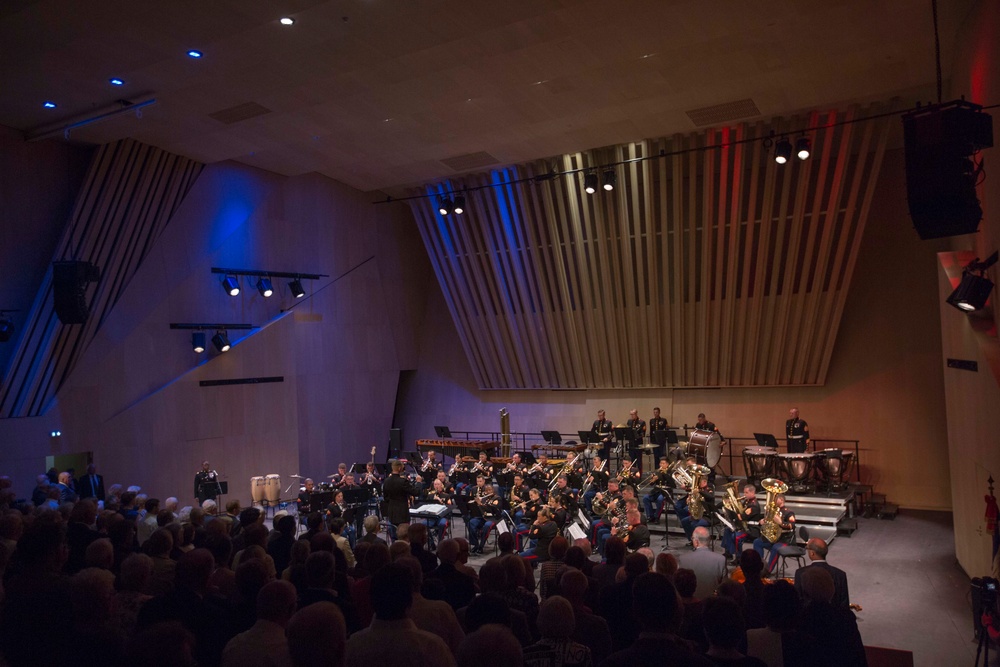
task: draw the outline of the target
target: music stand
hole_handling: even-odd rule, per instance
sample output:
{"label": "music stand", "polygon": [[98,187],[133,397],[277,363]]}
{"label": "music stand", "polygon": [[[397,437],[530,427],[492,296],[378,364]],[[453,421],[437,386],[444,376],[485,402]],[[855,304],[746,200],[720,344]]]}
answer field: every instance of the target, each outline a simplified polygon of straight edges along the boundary
{"label": "music stand", "polygon": [[414,468],[418,470],[422,464],[423,460],[419,454],[414,452],[407,452],[405,455],[407,460]]}
{"label": "music stand", "polygon": [[440,438],[452,438],[452,434],[448,426],[434,426],[435,434]]}
{"label": "music stand", "polygon": [[520,452],[522,459],[522,463],[530,467],[535,464],[537,460],[532,452],[524,451]]}
{"label": "music stand", "polygon": [[548,430],[544,430],[539,432],[543,439],[548,443],[552,445],[557,445],[562,442],[560,433],[557,431]]}
{"label": "music stand", "polygon": [[356,462],[351,466],[350,471],[356,474],[362,474],[366,473],[367,469],[365,463],[360,463]]}
{"label": "music stand", "polygon": [[768,447],[778,449],[779,447],[778,443],[774,435],[769,433],[765,434],[759,433],[754,433],[753,435],[759,446],[764,447]]}
{"label": "music stand", "polygon": [[360,505],[364,500],[363,495],[364,491],[361,487],[353,489],[344,489],[343,491],[345,504],[352,505]]}
{"label": "music stand", "polygon": [[387,464],[381,463],[376,463],[375,468],[376,472],[384,478],[388,473]]}

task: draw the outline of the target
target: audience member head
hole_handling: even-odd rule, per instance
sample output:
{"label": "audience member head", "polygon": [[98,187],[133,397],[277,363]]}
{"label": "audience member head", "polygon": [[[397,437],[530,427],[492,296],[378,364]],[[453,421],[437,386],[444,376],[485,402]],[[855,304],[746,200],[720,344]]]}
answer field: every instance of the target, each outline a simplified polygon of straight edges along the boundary
{"label": "audience member head", "polygon": [[389,548],[391,561],[394,562],[400,558],[412,554],[411,548],[409,543],[401,540],[395,540]]}
{"label": "audience member head", "polygon": [[570,568],[564,570],[559,582],[559,589],[561,594],[575,606],[583,606],[589,583],[588,577],[581,570]]}
{"label": "audience member head", "polygon": [[734,601],[742,612],[746,607],[746,603],[747,597],[746,590],[742,584],[731,579],[727,578],[722,581],[718,586],[715,593],[717,597],[726,597]]}
{"label": "audience member head", "polygon": [[97,568],[107,570],[112,570],[114,566],[114,548],[110,540],[104,538],[100,538],[90,543],[85,550],[85,555],[84,560],[86,568]]}
{"label": "audience member head", "polygon": [[61,571],[68,554],[65,542],[65,533],[62,525],[54,522],[36,519],[24,532],[14,553],[14,559],[26,568],[47,570],[55,572]]}
{"label": "audience member head", "polygon": [[396,540],[398,541],[409,542],[409,532],[410,524],[407,522],[399,524],[396,528]]}
{"label": "audience member head", "polygon": [[694,529],[692,536],[692,543],[695,548],[704,547],[710,547],[710,535],[707,527],[699,526]]}
{"label": "audience member head", "polygon": [[200,506],[192,508],[189,514],[189,520],[190,524],[197,528],[200,528],[204,526],[205,511]]}
{"label": "audience member head", "polygon": [[364,570],[370,576],[379,570],[392,562],[389,547],[384,544],[375,543],[371,545],[364,556]]}
{"label": "audience member head", "polygon": [[457,541],[453,539],[446,539],[439,542],[436,553],[441,563],[445,563],[453,565],[457,562],[459,554],[459,546]]}
{"label": "audience member head", "polygon": [[342,613],[335,603],[329,602],[318,602],[303,608],[294,614],[287,624],[286,633],[289,653],[294,667],[316,667],[320,665],[338,667],[343,665],[346,648],[346,624]]}
{"label": "audience member head", "polygon": [[641,554],[647,558],[648,566],[647,570],[652,571],[654,566],[655,558],[653,551],[648,547],[642,547],[636,551]]}
{"label": "audience member head", "polygon": [[613,566],[618,565],[622,565],[624,561],[626,553],[626,545],[619,536],[610,536],[605,543],[605,559],[607,564]]}
{"label": "audience member head", "polygon": [[575,616],[572,604],[566,598],[557,595],[552,596],[541,602],[537,619],[537,628],[543,639],[567,639],[572,636],[575,628]]}
{"label": "audience member head", "polygon": [[148,555],[141,553],[135,553],[127,557],[122,563],[118,582],[120,590],[141,593],[145,593],[148,589],[153,570],[153,561]]}
{"label": "audience member head", "polygon": [[276,530],[283,535],[287,537],[294,537],[296,529],[296,522],[295,518],[289,515],[287,515],[280,518],[275,525]]}
{"label": "audience member head", "polygon": [[120,500],[120,504],[122,509],[129,509],[133,507],[135,502],[136,493],[131,491],[126,491],[121,494]]}
{"label": "audience member head", "polygon": [[693,570],[686,568],[679,568],[673,577],[673,582],[680,597],[685,600],[693,598],[697,587],[697,576]]}
{"label": "audience member head", "polygon": [[256,599],[256,606],[257,618],[273,622],[283,627],[287,625],[296,610],[296,589],[292,584],[286,581],[278,580],[267,583],[260,589]]}
{"label": "audience member head", "polygon": [[679,625],[681,617],[677,591],[672,583],[665,576],[655,573],[644,573],[635,579],[633,586],[633,611],[643,630],[658,632],[665,632],[674,631]]}
{"label": "audience member head", "polygon": [[564,559],[569,548],[569,544],[565,537],[558,536],[553,538],[549,547],[549,555],[552,560],[562,560]]}
{"label": "audience member head", "polygon": [[311,512],[306,519],[306,526],[309,531],[314,532],[321,530],[323,523],[323,515],[319,512]]}
{"label": "audience member head", "polygon": [[631,579],[649,571],[649,562],[646,556],[640,553],[632,553],[625,557],[624,566],[626,577]]}
{"label": "audience member head", "polygon": [[828,546],[826,542],[819,538],[811,538],[807,541],[806,548],[806,553],[811,561],[820,560],[825,560],[828,552]]}
{"label": "audience member head", "polygon": [[419,561],[412,556],[406,556],[399,558],[396,562],[397,564],[407,568],[411,577],[411,590],[415,598],[419,594],[423,583],[422,568]]}
{"label": "audience member head", "polygon": [[735,601],[727,597],[713,597],[705,600],[702,615],[702,622],[707,639],[711,647],[727,650],[736,650],[745,639],[746,635],[744,619],[739,606]]}
{"label": "audience member head", "polygon": [[267,565],[262,560],[253,559],[240,562],[235,571],[235,584],[243,603],[253,604],[262,588],[271,580]]}
{"label": "audience member head", "polygon": [[489,593],[485,592],[472,600],[466,610],[465,623],[467,632],[473,632],[486,625],[498,624],[511,629],[512,621],[510,609],[506,601],[498,593]]}
{"label": "audience member head", "polygon": [[656,557],[654,563],[654,571],[665,576],[672,579],[677,571],[679,565],[676,557],[668,552],[662,551]]}
{"label": "audience member head", "polygon": [[268,531],[266,527],[258,523],[255,523],[244,530],[244,538],[246,546],[256,545],[266,549],[268,537]]}
{"label": "audience member head", "polygon": [[239,500],[234,499],[227,502],[226,505],[226,513],[231,516],[239,516],[241,509],[241,505]]}
{"label": "audience member head", "polygon": [[191,590],[200,594],[206,591],[209,578],[214,570],[214,560],[211,553],[207,549],[199,548],[182,554],[176,564],[175,587]]}
{"label": "audience member head", "polygon": [[17,512],[8,512],[0,516],[0,539],[7,540],[17,541],[21,538],[24,528],[24,524],[23,515]]}
{"label": "audience member head", "polygon": [[515,590],[524,585],[527,574],[525,568],[529,566],[519,555],[511,553],[501,557],[499,561],[504,570],[506,578],[506,590]]}
{"label": "audience member head", "polygon": [[588,560],[592,554],[592,547],[589,539],[585,538],[578,538],[574,540],[573,545],[581,549]]}
{"label": "audience member head", "polygon": [[740,568],[744,575],[746,581],[759,580],[764,569],[763,561],[760,555],[754,550],[743,550],[740,556]]}
{"label": "audience member head", "polygon": [[175,521],[174,513],[167,509],[162,509],[156,515],[156,523],[159,528],[163,528]]}
{"label": "audience member head", "polygon": [[144,508],[148,516],[156,517],[158,522],[158,514],[160,510],[160,503],[159,499],[153,498],[148,498],[144,504]]}
{"label": "audience member head", "polygon": [[807,567],[801,569],[800,580],[802,594],[805,601],[811,602],[830,603],[835,595],[835,586],[831,573],[825,569],[818,567]]}
{"label": "audience member head", "polygon": [[496,624],[487,624],[465,636],[456,653],[457,667],[506,667],[523,664],[523,652],[520,644],[509,628]]}
{"label": "audience member head", "polygon": [[306,560],[305,565],[307,586],[311,588],[324,589],[332,589],[334,585],[336,570],[336,562],[332,553],[328,551],[311,552]]}
{"label": "audience member head", "polygon": [[798,595],[793,585],[783,580],[777,580],[773,584],[764,587],[762,602],[765,622],[771,630],[782,631],[792,629],[795,625],[799,611],[799,600]]}
{"label": "audience member head", "polygon": [[257,507],[249,507],[242,510],[239,515],[239,520],[242,527],[246,529],[255,524],[263,521],[263,513]]}
{"label": "audience member head", "polygon": [[346,525],[346,523],[343,518],[338,517],[333,519],[329,522],[330,532],[335,535],[340,536],[342,532]]}
{"label": "audience member head", "polygon": [[454,539],[458,546],[458,555],[457,562],[463,564],[467,564],[469,560],[471,547],[469,541],[465,538],[459,537]]}
{"label": "audience member head", "polygon": [[427,528],[426,524],[420,523],[415,523],[410,525],[408,533],[410,544],[422,548],[427,545]]}
{"label": "audience member head", "polygon": [[98,511],[96,503],[92,500],[88,499],[84,499],[75,503],[68,521],[82,523],[88,526],[93,526],[96,522]]}
{"label": "audience member head", "polygon": [[376,618],[380,620],[399,620],[406,617],[407,612],[412,604],[412,595],[411,576],[407,566],[396,563],[392,563],[382,568],[372,576],[371,593],[371,600]]}
{"label": "audience member head", "polygon": [[175,497],[168,497],[163,504],[163,509],[167,510],[174,514],[176,514],[179,504],[179,500]]}
{"label": "audience member head", "polygon": [[309,541],[305,540],[296,540],[292,546],[290,556],[290,565],[304,565],[308,557],[311,553],[311,546]]}
{"label": "audience member head", "polygon": [[232,557],[232,541],[228,534],[211,532],[205,539],[204,547],[208,549],[212,554],[217,567],[228,568],[230,565]]}
{"label": "audience member head", "polygon": [[378,517],[375,515],[370,515],[364,518],[363,528],[366,534],[376,534],[379,532],[380,524]]}
{"label": "audience member head", "polygon": [[313,553],[321,551],[332,552],[337,549],[335,541],[331,533],[316,533],[310,541],[311,549]]}
{"label": "audience member head", "polygon": [[157,528],[150,536],[143,545],[146,553],[155,558],[168,558],[173,548],[173,537],[171,531],[166,528]]}
{"label": "audience member head", "polygon": [[507,589],[507,576],[505,568],[501,563],[499,559],[490,559],[481,566],[479,573],[479,584],[481,592],[485,594],[489,592],[502,593]]}
{"label": "audience member head", "polygon": [[125,664],[143,665],[143,667],[195,667],[197,663],[193,656],[195,641],[194,637],[178,620],[154,624],[140,631],[131,638],[127,646]]}
{"label": "audience member head", "polygon": [[218,514],[218,506],[216,501],[212,499],[206,499],[202,504],[201,508],[205,516],[214,516]]}
{"label": "audience member head", "polygon": [[115,575],[106,569],[88,567],[73,575],[70,581],[71,600],[77,624],[85,624],[91,627],[110,620],[113,609],[113,600],[115,596]]}
{"label": "audience member head", "polygon": [[577,569],[583,569],[588,559],[580,547],[574,545],[568,548],[564,561],[567,566]]}
{"label": "audience member head", "polygon": [[501,554],[508,554],[513,553],[515,546],[515,540],[513,534],[509,531],[501,534],[497,537],[496,542],[498,548]]}

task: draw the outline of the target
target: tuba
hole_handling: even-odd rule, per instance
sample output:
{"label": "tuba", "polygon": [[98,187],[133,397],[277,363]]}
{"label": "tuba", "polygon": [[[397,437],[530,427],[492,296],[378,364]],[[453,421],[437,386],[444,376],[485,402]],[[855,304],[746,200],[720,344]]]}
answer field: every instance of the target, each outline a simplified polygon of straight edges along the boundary
{"label": "tuba", "polygon": [[748,527],[744,517],[743,506],[736,491],[739,485],[739,481],[731,481],[725,485],[725,490],[722,501],[724,507],[736,516],[736,519],[744,532],[748,531]]}
{"label": "tuba", "polygon": [[767,492],[763,518],[761,522],[761,533],[763,537],[773,544],[777,542],[783,531],[779,516],[779,509],[776,502],[776,497],[787,492],[788,488],[787,484],[775,478],[767,478],[760,483]]}
{"label": "tuba", "polygon": [[704,515],[705,510],[702,502],[702,498],[699,489],[701,478],[710,475],[711,469],[706,466],[697,464],[692,464],[687,467],[686,472],[691,478],[691,488],[688,497],[688,506],[691,517],[696,521],[701,519]]}

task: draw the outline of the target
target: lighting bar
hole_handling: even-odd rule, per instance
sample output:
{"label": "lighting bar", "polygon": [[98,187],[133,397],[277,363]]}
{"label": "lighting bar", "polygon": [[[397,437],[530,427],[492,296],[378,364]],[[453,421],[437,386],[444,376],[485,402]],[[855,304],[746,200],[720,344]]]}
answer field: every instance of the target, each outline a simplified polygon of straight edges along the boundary
{"label": "lighting bar", "polygon": [[294,272],[281,272],[266,270],[227,268],[212,267],[210,271],[214,274],[225,274],[272,278],[304,279],[313,280],[329,277],[327,274],[321,274]]}
{"label": "lighting bar", "polygon": [[251,330],[258,327],[248,323],[170,323],[168,328],[178,330],[217,330],[221,329],[236,330]]}
{"label": "lighting bar", "polygon": [[57,136],[67,136],[73,130],[116,117],[123,114],[135,113],[141,118],[141,109],[157,104],[156,98],[152,98],[137,102],[131,102],[127,100],[119,100],[119,107],[109,111],[95,115],[78,117],[78,119],[67,123],[25,132],[25,141],[33,142]]}

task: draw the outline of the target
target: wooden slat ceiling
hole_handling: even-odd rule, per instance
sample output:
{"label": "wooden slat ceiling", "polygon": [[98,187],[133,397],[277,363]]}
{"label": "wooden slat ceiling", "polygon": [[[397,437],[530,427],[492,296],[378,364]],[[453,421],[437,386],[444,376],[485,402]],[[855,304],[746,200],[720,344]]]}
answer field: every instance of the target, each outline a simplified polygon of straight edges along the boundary
{"label": "wooden slat ceiling", "polygon": [[[415,199],[411,206],[479,387],[486,389],[543,388],[629,388],[812,385],[824,383],[885,146],[889,119],[843,124],[838,122],[885,111],[878,105],[864,109],[818,112],[773,123],[747,125],[651,140],[559,157],[558,170],[571,170],[664,154],[662,158],[633,162],[617,167],[618,187],[611,193],[585,194],[582,173],[540,182],[508,183],[550,172],[551,159],[481,174],[439,186],[452,191],[502,184],[468,192],[466,214],[440,216],[436,199]],[[778,166],[762,141],[737,142],[819,126],[833,126],[811,132],[813,158]],[[697,150],[720,143],[723,149]]]}

